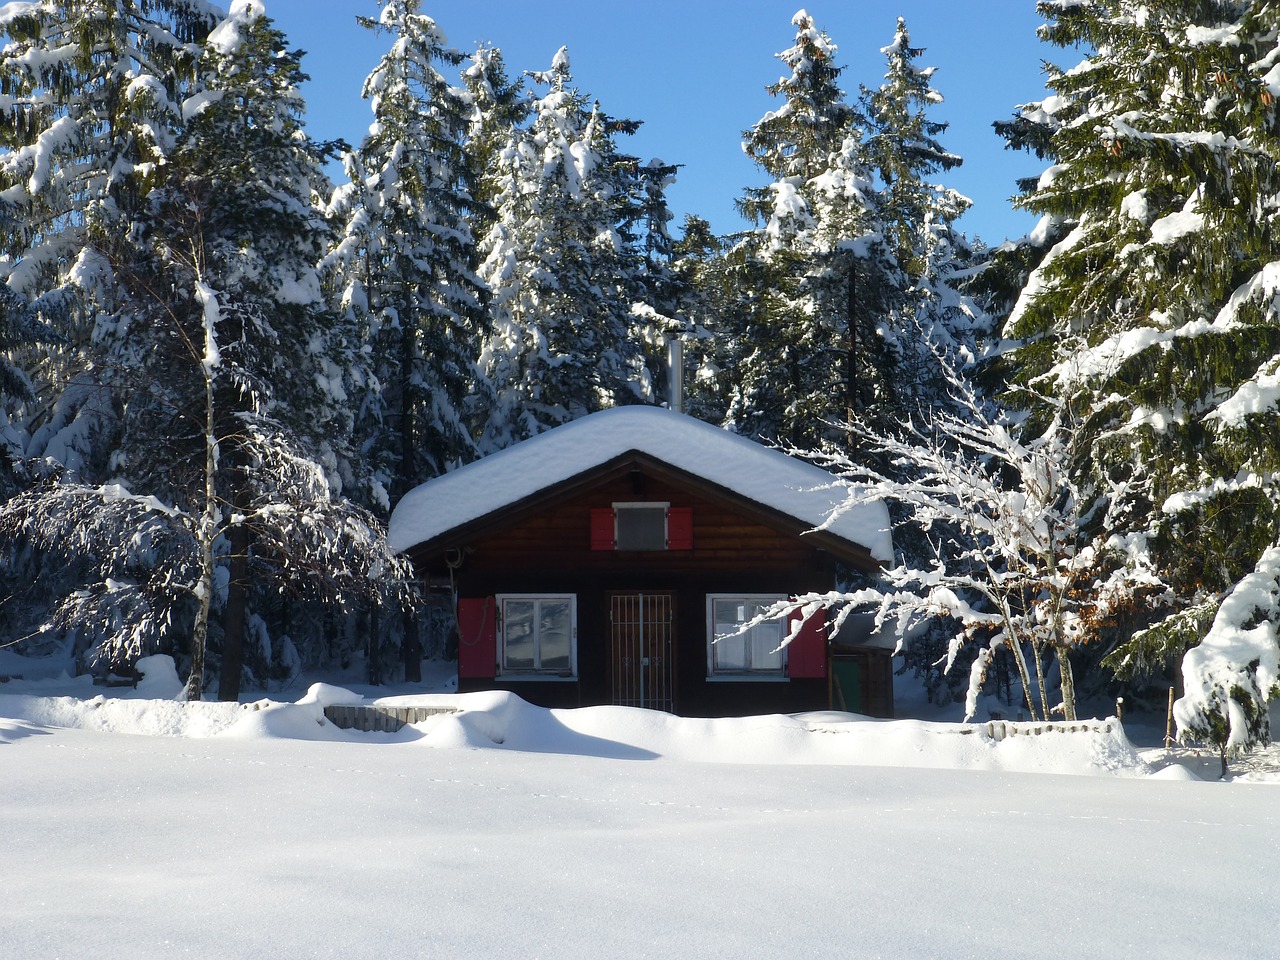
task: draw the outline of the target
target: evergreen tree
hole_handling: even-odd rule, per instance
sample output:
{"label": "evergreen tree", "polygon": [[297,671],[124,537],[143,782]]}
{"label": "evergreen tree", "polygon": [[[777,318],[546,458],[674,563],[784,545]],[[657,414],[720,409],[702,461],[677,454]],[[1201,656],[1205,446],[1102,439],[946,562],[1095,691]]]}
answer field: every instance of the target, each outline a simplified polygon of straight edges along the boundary
{"label": "evergreen tree", "polygon": [[[111,241],[96,242],[82,262],[94,262],[94,298],[82,297],[95,322],[79,381],[116,431],[111,459],[71,458],[72,445],[62,439],[64,469],[49,482],[6,504],[1,519],[10,574],[35,582],[51,611],[42,629],[80,638],[84,659],[114,664],[158,651],[193,654],[189,695],[201,695],[202,659],[212,612],[221,608],[222,697],[236,697],[244,662],[258,680],[298,659],[298,649],[320,624],[291,628],[297,643],[265,629],[264,614],[288,595],[335,621],[346,603],[368,606],[396,589],[397,566],[387,555],[376,523],[341,499],[342,483],[357,470],[344,447],[351,427],[345,400],[345,358],[352,348],[339,340],[322,304],[315,264],[329,237],[315,204],[324,154],[301,132],[300,64],[253,0],[240,0],[204,40],[196,67],[165,112],[165,160],[146,169],[146,196],[129,207],[108,201],[103,208],[130,214]],[[44,433],[72,419],[56,409]],[[72,391],[64,389],[57,403],[70,408]],[[111,372],[111,381],[93,380],[99,369]],[[89,152],[85,168],[103,163]]]}
{"label": "evergreen tree", "polygon": [[675,245],[668,226],[673,217],[666,200],[666,190],[675,180],[679,166],[654,158],[642,165],[636,158],[620,156],[613,161],[630,182],[631,201],[628,226],[625,221],[621,232],[635,266],[629,277],[629,295],[631,299],[631,337],[639,345],[642,367],[638,374],[651,385],[650,394],[654,402],[672,403],[683,401],[672,396],[669,346],[672,340],[686,341],[692,331],[682,309],[688,293],[687,287],[674,269]]}
{"label": "evergreen tree", "polygon": [[[229,576],[224,606],[219,697],[238,697],[247,631],[254,622],[254,583],[261,583],[260,604],[291,588],[317,602],[333,579],[311,577],[330,543],[349,542],[355,554],[368,557],[376,527],[341,498],[344,480],[357,470],[347,445],[351,430],[346,359],[352,352],[325,306],[316,265],[331,241],[317,203],[329,187],[321,169],[328,152],[307,138],[301,124],[303,102],[296,89],[303,78],[299,52],[289,50],[257,0],[235,0],[230,15],[210,34],[200,65],[208,95],[193,110],[167,179],[156,253],[174,289],[187,293],[188,323],[198,306],[204,345],[199,364],[206,376],[206,452],[215,443],[217,460],[207,459],[205,522],[225,533]],[[353,570],[346,589],[363,587],[371,571]],[[188,691],[198,696],[196,670]]]}
{"label": "evergreen tree", "polygon": [[379,21],[361,18],[363,26],[390,32],[395,42],[365,82],[364,96],[371,101],[375,120],[361,146],[347,157],[349,184],[335,193],[331,208],[344,222],[343,235],[326,263],[336,271],[345,306],[356,315],[372,353],[377,387],[364,403],[363,456],[378,465],[379,507],[386,508],[413,486],[475,456],[476,447],[464,418],[463,401],[469,396],[485,406],[488,402],[474,366],[483,329],[482,285],[471,269],[476,257],[470,222],[477,208],[471,197],[472,174],[462,151],[471,118],[471,104],[439,71],[436,65],[457,66],[463,56],[448,47],[436,23],[419,12],[418,0],[387,0]]}
{"label": "evergreen tree", "polygon": [[476,202],[474,236],[483,238],[492,227],[496,214],[494,207],[500,182],[496,167],[502,152],[511,141],[515,131],[524,125],[532,109],[532,102],[524,88],[522,79],[512,80],[507,76],[504,59],[499,49],[480,45],[472,56],[462,76],[470,98],[471,109],[467,131],[465,156],[470,168],[470,180]]}
{"label": "evergreen tree", "polygon": [[[60,548],[73,542],[60,523],[45,523],[39,529],[59,532],[52,551],[39,548],[7,524],[9,519],[38,514],[41,506],[65,505],[64,495],[104,481],[115,468],[128,401],[142,379],[108,344],[130,324],[130,313],[114,265],[129,259],[151,200],[157,173],[171,157],[182,120],[182,103],[193,91],[200,43],[218,19],[217,8],[200,0],[73,0],[61,3],[12,3],[0,9],[0,338],[0,392],[4,393],[2,495],[6,517],[5,572],[13,590],[5,612],[6,626],[18,636],[57,627],[87,660],[132,646],[129,638],[149,637],[153,652],[175,642],[165,622],[171,608],[149,584],[155,558],[167,550],[136,526],[140,563],[124,560],[125,550],[111,554],[119,563],[108,570]],[[99,553],[115,542],[108,523],[84,523]],[[104,614],[93,627],[83,613],[96,605]],[[125,530],[136,520],[123,510],[113,513]],[[78,510],[54,510],[59,517],[84,517]],[[145,609],[152,613],[146,625],[132,620]],[[124,500],[106,493],[105,499],[119,506]]]}
{"label": "evergreen tree", "polygon": [[986,321],[981,310],[960,290],[979,256],[953,226],[971,202],[954,190],[930,181],[931,176],[961,166],[962,158],[946,150],[938,139],[949,124],[929,119],[928,111],[944,100],[931,83],[936,69],[916,64],[925,49],[912,46],[905,21],[899,17],[893,41],[881,50],[886,56],[885,80],[877,90],[862,89],[870,133],[866,147],[879,180],[881,211],[889,244],[910,285],[888,327],[897,334],[896,350],[902,358],[903,392],[919,405],[928,408],[947,404],[946,388],[934,354],[937,349],[972,358],[975,337]]}
{"label": "evergreen tree", "polygon": [[[1154,5],[1125,0],[1096,0],[1079,4],[1040,3],[1046,40],[1094,51],[1078,69],[1051,71],[1043,112],[1052,116],[1044,149],[1051,164],[1019,204],[1071,227],[1035,270],[1007,325],[1005,334],[1023,341],[1016,357],[1020,381],[1053,394],[1081,420],[1090,439],[1072,468],[1096,501],[1087,514],[1112,540],[1116,564],[1157,570],[1160,581],[1132,597],[1139,631],[1110,660],[1125,676],[1160,669],[1203,635],[1225,595],[1268,561],[1268,548],[1276,543],[1280,501],[1274,479],[1280,458],[1274,430],[1276,357],[1280,355],[1280,321],[1274,301],[1277,246],[1272,229],[1280,180],[1277,151],[1277,6],[1268,0],[1180,0]],[[1226,712],[1233,697],[1249,703],[1243,712],[1263,718],[1238,744],[1265,737],[1265,715],[1255,696],[1238,684],[1204,708]]]}
{"label": "evergreen tree", "polygon": [[749,189],[739,204],[742,213],[757,226],[729,253],[728,270],[745,298],[735,308],[738,324],[728,332],[731,351],[724,365],[734,373],[726,423],[737,431],[809,447],[845,439],[827,422],[874,415],[892,395],[892,349],[879,322],[902,285],[883,239],[871,170],[862,137],[863,119],[839,89],[835,45],[804,10],[792,18],[797,30],[793,46],[777,55],[792,72],[766,90],[786,101],[744,134],[744,149],[774,180],[769,186]]}
{"label": "evergreen tree", "polygon": [[914,278],[925,274],[927,233],[926,223],[931,220],[949,225],[970,203],[960,195],[928,183],[926,178],[939,171],[948,171],[962,164],[961,158],[947,151],[936,138],[947,129],[948,124],[928,119],[927,108],[942,102],[942,96],[930,85],[935,68],[918,66],[915,62],[925,49],[912,47],[905,21],[899,17],[893,42],[882,50],[888,63],[884,83],[875,91],[863,89],[870,134],[866,148],[882,184],[882,216],[888,222],[892,248],[900,264]]}
{"label": "evergreen tree", "polygon": [[728,336],[736,294],[728,275],[725,244],[713,231],[706,220],[691,214],[686,216],[681,238],[672,244],[671,271],[674,278],[676,304],[675,315],[680,319],[685,373],[685,412],[706,422],[718,424],[724,422],[728,401],[725,371],[719,366],[721,357],[731,352],[723,339]]}
{"label": "evergreen tree", "polygon": [[132,241],[132,227],[146,207],[152,182],[171,152],[184,98],[190,89],[200,40],[216,22],[217,8],[200,0],[70,0],[59,3],[9,4],[0,9],[0,280],[7,332],[7,393],[14,398],[14,375],[29,385],[31,404],[14,403],[5,409],[11,457],[68,471],[70,477],[104,466],[115,444],[112,434],[127,373],[95,356],[95,338],[123,322],[110,266],[113,253]]}
{"label": "evergreen tree", "polygon": [[613,135],[633,131],[636,124],[611,119],[573,86],[568,56],[564,48],[557,53],[550,70],[530,75],[547,93],[535,101],[531,126],[516,132],[493,166],[491,189],[498,217],[480,246],[484,259],[480,274],[491,290],[494,331],[482,352],[482,368],[498,394],[491,409],[483,412],[482,451],[490,452],[596,410],[623,403],[648,401],[652,396],[651,376],[634,333],[632,308],[639,288],[633,242],[634,159],[619,154]]}

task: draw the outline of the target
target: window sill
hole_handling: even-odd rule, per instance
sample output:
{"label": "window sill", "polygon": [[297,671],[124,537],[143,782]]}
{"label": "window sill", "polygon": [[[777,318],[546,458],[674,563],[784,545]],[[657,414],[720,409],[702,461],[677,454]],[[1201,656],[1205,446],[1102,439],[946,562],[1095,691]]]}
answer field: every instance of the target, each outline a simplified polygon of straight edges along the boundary
{"label": "window sill", "polygon": [[783,675],[762,675],[758,676],[744,675],[716,675],[706,677],[707,683],[785,683],[790,681],[790,677]]}
{"label": "window sill", "polygon": [[561,682],[576,682],[580,679],[575,675],[548,674],[542,673],[499,672],[496,677],[497,680],[516,681]]}

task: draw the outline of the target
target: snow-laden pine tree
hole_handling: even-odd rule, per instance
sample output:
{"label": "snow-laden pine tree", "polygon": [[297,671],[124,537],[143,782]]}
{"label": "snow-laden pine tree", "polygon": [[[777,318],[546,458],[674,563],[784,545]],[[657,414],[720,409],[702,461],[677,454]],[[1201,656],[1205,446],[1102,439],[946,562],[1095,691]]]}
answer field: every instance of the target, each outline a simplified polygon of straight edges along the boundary
{"label": "snow-laden pine tree", "polygon": [[[95,337],[121,321],[110,263],[112,252],[131,242],[133,226],[146,207],[156,173],[171,153],[182,100],[191,85],[200,40],[216,23],[218,8],[201,0],[70,0],[5,4],[0,10],[0,275],[7,326],[13,326],[6,365],[29,382],[31,403],[6,406],[6,441],[12,457],[40,474],[55,472],[72,476],[103,466],[115,444],[111,437],[124,373],[95,358]],[[44,326],[47,336],[33,337],[35,325]],[[18,469],[30,481],[32,472]]]}
{"label": "snow-laden pine tree", "polygon": [[871,416],[884,408],[893,392],[894,351],[880,322],[904,286],[883,235],[873,169],[863,138],[864,119],[840,89],[835,45],[803,9],[791,20],[796,29],[793,45],[777,55],[791,72],[766,90],[784,101],[744,134],[744,149],[773,180],[767,186],[748,189],[738,207],[754,226],[728,255],[728,267],[742,295],[726,332],[726,368],[732,381],[726,424],[739,433],[810,447],[844,438],[829,422]]}
{"label": "snow-laden pine tree", "polygon": [[[12,585],[3,616],[9,637],[35,633],[34,646],[47,651],[51,634],[92,660],[94,650],[142,655],[172,643],[166,624],[190,594],[155,577],[156,559],[169,551],[130,510],[116,487],[99,487],[113,468],[128,399],[142,381],[138,372],[114,356],[106,341],[130,325],[130,312],[114,266],[132,259],[158,173],[172,155],[182,120],[181,103],[192,92],[200,44],[221,14],[202,0],[72,0],[6,4],[0,11],[0,286],[5,377],[3,418],[6,582]],[[76,538],[57,522],[36,523],[34,541],[10,524],[43,511],[49,517],[85,519]],[[84,491],[88,502],[104,506],[91,520],[66,504]],[[37,541],[54,530],[49,551]]]}
{"label": "snow-laden pine tree", "polygon": [[[1280,519],[1276,419],[1280,328],[1277,300],[1280,253],[1273,227],[1280,204],[1278,7],[1269,0],[1176,0],[1158,5],[1127,0],[1092,0],[1084,3],[1041,3],[1043,37],[1052,43],[1094,51],[1075,69],[1049,71],[1050,96],[1022,113],[1049,115],[1048,168],[1019,203],[1070,228],[1033,273],[1006,326],[1006,335],[1024,343],[1016,355],[1020,380],[1052,395],[1080,419],[1089,439],[1072,468],[1092,502],[1087,514],[1111,540],[1113,563],[1157,568],[1164,588],[1139,591],[1133,598],[1139,630],[1110,660],[1124,675],[1159,670],[1204,636],[1229,611],[1222,599],[1271,575]],[[1275,692],[1273,676],[1242,685],[1232,672],[1189,657],[1185,666],[1188,699],[1179,714],[1182,733],[1243,747],[1267,737],[1265,700]],[[1267,662],[1273,640],[1250,612],[1233,624],[1250,640],[1215,662],[1249,670]],[[1251,601],[1231,608],[1266,610]]]}
{"label": "snow-laden pine tree", "polygon": [[863,96],[869,129],[867,151],[882,183],[882,213],[888,225],[889,240],[900,264],[914,278],[924,273],[922,242],[926,220],[931,217],[950,222],[970,205],[965,198],[928,182],[930,175],[958,167],[963,160],[945,149],[937,137],[946,131],[948,123],[928,119],[927,109],[942,102],[942,95],[931,85],[935,68],[918,66],[916,61],[925,51],[912,45],[905,21],[899,17],[893,41],[883,49],[887,67],[883,84],[874,91],[864,88]]}
{"label": "snow-laden pine tree", "polygon": [[720,364],[729,351],[721,338],[727,337],[738,293],[730,278],[725,241],[714,234],[708,221],[690,213],[685,218],[682,237],[673,243],[670,269],[675,281],[677,306],[675,313],[682,325],[685,394],[683,406],[686,413],[710,423],[723,424],[729,399],[725,373]]}
{"label": "snow-laden pine tree", "polygon": [[684,307],[692,295],[690,287],[675,269],[675,242],[668,229],[673,216],[666,199],[666,190],[675,180],[679,166],[654,158],[643,164],[636,158],[619,156],[614,162],[630,172],[631,198],[629,221],[624,221],[621,232],[636,264],[630,283],[632,337],[640,346],[645,376],[651,385],[651,396],[654,402],[682,405],[683,398],[674,397],[670,366],[670,343],[678,340],[683,347],[697,336]]}
{"label": "snow-laden pine tree", "polygon": [[475,205],[473,233],[477,238],[487,236],[497,214],[494,208],[499,181],[494,168],[502,152],[511,141],[515,131],[525,123],[532,109],[532,102],[520,78],[513,80],[508,77],[503,56],[499,49],[482,44],[472,55],[463,72],[463,80],[470,97],[470,111],[465,144],[465,155],[469,168]]}
{"label": "snow-laden pine tree", "polygon": [[472,175],[463,151],[473,108],[467,93],[448,82],[439,69],[461,64],[463,55],[450,48],[436,23],[420,12],[419,0],[386,0],[379,19],[360,18],[363,26],[389,33],[393,43],[363,85],[375,119],[361,145],[346,158],[349,183],[337,189],[329,209],[342,221],[342,234],[326,262],[371,354],[375,388],[366,392],[358,427],[363,457],[374,464],[377,506],[384,510],[413,486],[477,455],[476,447],[462,410],[466,397],[486,407],[490,401],[475,368],[484,329],[483,287],[472,268],[476,258],[471,223],[477,207],[471,197]]}
{"label": "snow-laden pine tree", "polygon": [[189,118],[166,180],[156,250],[165,275],[204,335],[198,364],[206,379],[206,451],[213,445],[217,460],[208,459],[206,515],[226,541],[228,581],[223,609],[221,698],[237,697],[249,630],[290,591],[313,603],[285,611],[293,637],[323,636],[335,623],[297,621],[323,610],[326,595],[334,605],[329,620],[360,594],[376,606],[381,569],[390,572],[375,522],[342,498],[343,487],[361,468],[349,448],[352,420],[347,390],[354,346],[324,302],[317,265],[332,239],[319,205],[330,189],[322,170],[327,151],[307,137],[302,127],[300,52],[291,51],[257,0],[234,0],[229,16],[208,36],[200,64],[205,93],[183,106]]}
{"label": "snow-laden pine tree", "polygon": [[494,329],[482,352],[481,366],[497,395],[489,409],[477,411],[482,421],[481,446],[486,454],[593,411],[620,404],[650,401],[653,379],[634,331],[638,265],[629,231],[634,219],[634,160],[619,153],[614,136],[635,129],[632,123],[611,119],[574,87],[567,50],[558,51],[549,70],[529,75],[546,92],[534,102],[531,126],[517,131],[491,167],[488,194],[494,197],[496,220],[480,246],[484,260],[479,274],[490,288]]}
{"label": "snow-laden pine tree", "polygon": [[195,70],[172,107],[165,160],[146,170],[148,194],[114,244],[93,247],[101,290],[90,360],[115,374],[109,395],[117,450],[107,463],[86,463],[4,504],[0,519],[9,574],[50,585],[49,571],[61,571],[38,632],[75,640],[84,660],[113,665],[155,652],[192,653],[189,696],[201,696],[205,637],[222,655],[221,696],[236,697],[245,663],[258,681],[305,661],[318,662],[344,646],[352,609],[375,609],[381,597],[399,592],[399,571],[374,520],[341,498],[342,483],[359,469],[346,450],[351,421],[345,398],[346,362],[355,347],[342,341],[323,303],[315,264],[330,239],[318,205],[323,155],[301,130],[300,66],[255,0],[239,0],[200,44]]}
{"label": "snow-laden pine tree", "polygon": [[913,47],[905,21],[899,17],[892,42],[882,49],[887,61],[884,81],[877,90],[862,89],[868,128],[867,151],[880,183],[880,210],[891,251],[911,284],[893,324],[899,331],[899,348],[908,382],[916,388],[918,402],[931,406],[942,404],[940,374],[930,344],[952,351],[971,349],[975,328],[982,326],[981,311],[960,291],[977,255],[953,224],[972,204],[955,190],[931,181],[934,176],[960,166],[963,159],[947,150],[939,140],[949,124],[929,118],[929,110],[944,100],[932,83],[936,68],[917,65],[924,48]]}

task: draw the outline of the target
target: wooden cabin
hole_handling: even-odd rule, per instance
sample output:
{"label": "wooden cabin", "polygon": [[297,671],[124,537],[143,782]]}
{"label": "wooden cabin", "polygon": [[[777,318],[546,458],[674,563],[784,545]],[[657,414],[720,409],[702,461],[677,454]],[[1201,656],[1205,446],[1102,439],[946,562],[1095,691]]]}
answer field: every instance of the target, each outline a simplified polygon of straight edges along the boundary
{"label": "wooden cabin", "polygon": [[392,548],[408,555],[423,578],[450,584],[457,598],[459,690],[504,689],[542,706],[632,705],[692,716],[733,716],[836,708],[877,716],[892,716],[891,643],[872,635],[865,619],[828,638],[821,613],[805,622],[798,636],[783,648],[789,625],[775,620],[734,636],[739,627],[775,601],[837,587],[838,565],[871,571],[893,556],[887,511],[880,505],[856,507],[818,530],[842,501],[844,491],[821,469],[708,424],[661,408],[633,406],[597,412],[415,487],[397,506],[389,523]]}

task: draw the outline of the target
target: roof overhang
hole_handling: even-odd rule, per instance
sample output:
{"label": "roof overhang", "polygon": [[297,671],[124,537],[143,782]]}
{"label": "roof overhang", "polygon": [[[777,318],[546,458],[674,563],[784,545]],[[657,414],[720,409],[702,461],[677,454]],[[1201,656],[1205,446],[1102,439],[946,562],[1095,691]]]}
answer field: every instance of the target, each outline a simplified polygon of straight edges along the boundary
{"label": "roof overhang", "polygon": [[812,523],[746,497],[718,483],[666,462],[643,451],[633,449],[451,528],[402,550],[419,569],[431,569],[443,562],[446,554],[499,534],[504,530],[543,511],[574,499],[596,487],[638,471],[648,476],[691,491],[706,500],[750,518],[781,533],[804,537],[809,544],[858,569],[872,572],[882,566],[867,547],[826,530],[815,529]]}

